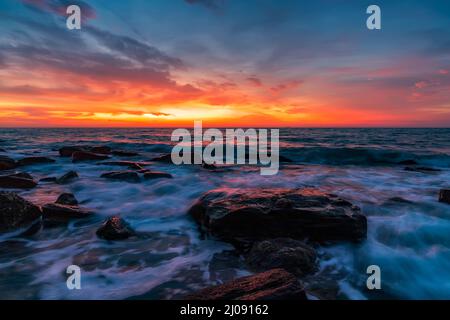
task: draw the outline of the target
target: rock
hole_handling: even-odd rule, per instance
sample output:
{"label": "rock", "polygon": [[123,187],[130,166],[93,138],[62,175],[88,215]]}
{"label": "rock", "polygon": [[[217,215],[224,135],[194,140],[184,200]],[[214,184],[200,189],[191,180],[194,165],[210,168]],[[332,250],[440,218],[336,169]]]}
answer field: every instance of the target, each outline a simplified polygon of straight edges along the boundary
{"label": "rock", "polygon": [[93,153],[106,155],[111,153],[111,148],[107,146],[97,146],[89,149],[89,151]]}
{"label": "rock", "polygon": [[6,156],[2,156],[1,154],[0,159],[0,171],[3,170],[7,170],[14,169],[17,165],[16,161]]}
{"label": "rock", "polygon": [[7,152],[5,149],[1,148],[0,147],[0,152],[4,153]]}
{"label": "rock", "polygon": [[366,237],[367,229],[367,221],[365,216],[361,214],[360,209],[349,202],[341,199],[334,195],[326,194],[318,190],[309,188],[301,189],[265,189],[261,188],[243,189],[222,188],[210,191],[203,195],[190,209],[189,213],[199,224],[203,230],[227,241],[234,242],[243,239],[254,241],[272,238],[287,237],[295,239],[302,239],[307,238],[317,241],[334,241],[343,240],[360,241]]}
{"label": "rock", "polygon": [[418,165],[417,161],[413,160],[406,160],[398,162],[398,164],[403,165],[410,166],[414,165]]}
{"label": "rock", "polygon": [[99,154],[85,151],[77,151],[72,154],[72,162],[88,161],[95,160],[104,160],[109,158],[109,156],[103,154]]}
{"label": "rock", "polygon": [[30,189],[36,187],[37,183],[37,182],[32,179],[29,179],[27,174],[23,174],[18,173],[20,174],[15,174],[0,176],[0,188],[21,189]]}
{"label": "rock", "polygon": [[304,289],[295,276],[282,269],[273,269],[265,272],[250,276],[239,278],[224,284],[207,288],[186,297],[187,300],[294,300],[307,300]]}
{"label": "rock", "polygon": [[216,165],[212,164],[209,164],[205,162],[203,162],[202,165],[203,168],[209,170],[215,170],[217,169]]}
{"label": "rock", "polygon": [[39,207],[24,199],[15,193],[8,192],[4,192],[0,191],[0,232],[3,232],[13,230],[17,228],[28,227],[32,225],[42,214],[42,213]]}
{"label": "rock", "polygon": [[303,243],[304,242],[286,238],[276,238],[278,239],[273,239],[255,242],[246,256],[246,262],[254,271],[263,271],[278,268],[282,268],[298,276],[301,276],[313,272],[316,268],[316,264],[317,256],[314,248]]}
{"label": "rock", "polygon": [[57,180],[57,178],[55,177],[46,177],[41,179],[40,178],[39,182],[56,182]]}
{"label": "rock", "polygon": [[78,173],[74,171],[70,171],[68,172],[62,176],[56,179],[56,183],[61,184],[65,184],[69,183],[75,179],[80,177],[76,174]]}
{"label": "rock", "polygon": [[70,193],[64,193],[60,195],[55,202],[55,203],[60,204],[73,206],[77,206],[78,204],[78,202],[74,195]]}
{"label": "rock", "polygon": [[155,171],[146,171],[143,176],[146,180],[156,179],[165,178],[173,178],[173,176],[171,174],[163,172]]}
{"label": "rock", "polygon": [[164,154],[166,155],[162,155],[151,159],[150,161],[159,162],[169,163],[173,163],[171,158],[171,154]]}
{"label": "rock", "polygon": [[117,171],[115,172],[108,172],[101,175],[102,178],[106,178],[108,179],[125,181],[135,183],[140,182],[140,180],[139,176],[136,172],[132,171]]}
{"label": "rock", "polygon": [[112,151],[112,154],[116,156],[123,157],[132,157],[137,156],[140,154],[135,152],[129,151],[117,150],[113,150],[115,151]]}
{"label": "rock", "polygon": [[102,165],[117,166],[125,166],[129,168],[129,169],[138,170],[143,170],[142,166],[138,163],[137,162],[125,161],[109,161],[107,162],[102,162],[98,163],[98,165]]}
{"label": "rock", "polygon": [[71,219],[77,219],[86,218],[94,213],[86,209],[79,208],[78,206],[73,206],[54,203],[50,203],[43,206],[42,205],[42,209],[44,220],[48,220],[52,222],[66,222]]}
{"label": "rock", "polygon": [[438,172],[442,171],[440,169],[436,169],[427,167],[405,167],[404,170],[407,171],[416,172],[427,173],[434,172]]}
{"label": "rock", "polygon": [[108,240],[124,240],[136,234],[131,228],[128,223],[118,216],[114,216],[106,220],[103,224],[97,231],[96,233],[98,237]]}
{"label": "rock", "polygon": [[439,195],[439,202],[442,202],[450,204],[450,189],[441,189]]}
{"label": "rock", "polygon": [[61,157],[72,157],[73,153],[80,151],[86,151],[90,148],[89,147],[75,146],[67,146],[59,149],[59,153]]}
{"label": "rock", "polygon": [[294,162],[290,159],[284,156],[280,155],[279,156],[279,162],[282,163],[291,163]]}
{"label": "rock", "polygon": [[24,166],[38,164],[50,163],[54,163],[55,161],[56,160],[46,157],[28,157],[18,160],[17,164],[20,166]]}
{"label": "rock", "polygon": [[29,174],[25,172],[18,172],[20,173],[15,173],[8,176],[17,177],[33,180],[34,178]]}

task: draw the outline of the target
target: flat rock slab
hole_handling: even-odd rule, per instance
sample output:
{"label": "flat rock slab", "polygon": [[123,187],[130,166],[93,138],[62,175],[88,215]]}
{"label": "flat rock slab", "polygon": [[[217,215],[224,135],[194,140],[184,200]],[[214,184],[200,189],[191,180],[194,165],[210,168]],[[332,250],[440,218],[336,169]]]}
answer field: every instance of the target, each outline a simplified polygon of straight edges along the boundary
{"label": "flat rock slab", "polygon": [[140,155],[138,154],[140,153],[130,151],[120,150],[115,150],[111,152],[113,153],[112,154],[119,157],[132,157]]}
{"label": "flat rock slab", "polygon": [[17,167],[17,164],[15,160],[7,156],[2,156],[4,155],[0,156],[0,170],[9,170],[14,168]]}
{"label": "flat rock slab", "polygon": [[173,176],[171,174],[163,172],[155,171],[145,171],[143,177],[147,180],[155,179],[168,178],[173,178]]}
{"label": "flat rock slab", "polygon": [[32,179],[31,179],[25,174],[10,174],[12,175],[8,175],[0,176],[0,188],[15,189],[31,189],[37,186],[37,182]]}
{"label": "flat rock slab", "polygon": [[284,237],[296,239],[309,239],[321,242],[345,240],[360,241],[366,237],[367,229],[367,220],[358,207],[334,195],[324,193],[316,189],[306,188],[302,189],[262,188],[244,189],[222,188],[210,191],[205,194],[190,208],[189,213],[198,223],[203,231],[219,237],[226,241],[255,240],[263,240]]}
{"label": "flat rock slab", "polygon": [[237,279],[224,284],[204,289],[187,297],[188,300],[295,300],[307,300],[306,295],[303,287],[295,276],[282,269],[273,269],[262,273]]}
{"label": "flat rock slab", "polygon": [[46,157],[27,157],[17,161],[17,164],[20,166],[24,166],[38,164],[43,164],[54,163],[55,161],[56,160]]}
{"label": "flat rock slab", "polygon": [[42,209],[44,220],[47,220],[57,222],[64,222],[68,221],[72,219],[79,219],[88,217],[94,213],[92,211],[74,206],[60,204],[54,203],[50,203],[43,206],[42,205]]}
{"label": "flat rock slab", "polygon": [[84,151],[77,151],[72,154],[72,162],[88,161],[99,160],[104,160],[109,158],[109,156],[102,154]]}
{"label": "flat rock slab", "polygon": [[138,174],[136,172],[132,171],[119,171],[115,172],[110,172],[102,174],[101,177],[106,179],[124,181],[134,183],[140,182],[140,178]]}
{"label": "flat rock slab", "polygon": [[18,228],[31,226],[31,224],[41,217],[42,213],[39,207],[24,199],[15,193],[9,192],[0,192],[0,232],[10,231]]}
{"label": "flat rock slab", "polygon": [[136,170],[141,170],[143,169],[142,165],[146,165],[137,162],[127,161],[106,161],[104,162],[100,162],[96,164],[100,165],[117,166],[129,167],[127,168],[131,169]]}

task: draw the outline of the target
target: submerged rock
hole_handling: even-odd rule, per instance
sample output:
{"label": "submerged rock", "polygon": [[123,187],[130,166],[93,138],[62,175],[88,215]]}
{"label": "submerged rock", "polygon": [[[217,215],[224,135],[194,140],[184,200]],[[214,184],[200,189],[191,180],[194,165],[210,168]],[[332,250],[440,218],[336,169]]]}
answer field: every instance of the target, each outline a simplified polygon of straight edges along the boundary
{"label": "submerged rock", "polygon": [[240,278],[221,285],[210,287],[190,295],[185,299],[192,300],[295,300],[307,300],[306,295],[303,287],[295,276],[282,269],[273,269],[268,271],[254,275]]}
{"label": "submerged rock", "polygon": [[403,165],[411,166],[416,165],[418,165],[417,161],[413,160],[404,160],[399,162],[398,163],[398,164]]}
{"label": "submerged rock", "polygon": [[42,213],[39,207],[24,199],[15,193],[9,192],[4,192],[0,191],[0,232],[3,232],[13,230],[17,228],[28,227],[32,225],[42,214]]}
{"label": "submerged rock", "polygon": [[129,151],[119,150],[115,150],[111,152],[113,153],[112,154],[116,156],[123,157],[132,157],[140,155],[138,154],[140,153]]}
{"label": "submerged rock", "polygon": [[100,165],[119,166],[124,166],[134,170],[143,170],[143,168],[139,163],[130,161],[108,161],[106,162],[101,162],[97,164]]}
{"label": "submerged rock", "polygon": [[98,229],[96,233],[98,237],[108,240],[123,240],[135,235],[134,231],[125,220],[117,216],[113,216],[105,221],[102,226]]}
{"label": "submerged rock", "polygon": [[66,184],[72,182],[74,179],[79,178],[78,173],[74,171],[70,171],[60,177],[56,179],[56,183],[61,184]]}
{"label": "submerged rock", "polygon": [[89,151],[93,153],[107,155],[105,154],[110,154],[112,150],[110,147],[106,146],[97,146],[89,149]]}
{"label": "submerged rock", "polygon": [[173,178],[173,176],[171,174],[163,172],[155,171],[145,171],[143,177],[147,180],[165,178]]}
{"label": "submerged rock", "polygon": [[450,189],[441,189],[439,195],[439,202],[442,202],[450,204]]}
{"label": "submerged rock", "polygon": [[162,155],[157,157],[152,158],[150,161],[159,162],[169,163],[173,163],[171,158],[171,154],[164,154],[166,155]]}
{"label": "submerged rock", "polygon": [[101,177],[113,180],[118,180],[130,182],[140,182],[140,178],[138,174],[136,172],[132,171],[119,171],[115,172],[110,172],[102,174]]}
{"label": "submerged rock", "polygon": [[271,238],[287,237],[295,239],[302,239],[307,238],[317,241],[332,241],[343,240],[360,241],[366,237],[367,227],[367,220],[358,207],[334,195],[327,194],[315,189],[264,189],[260,188],[248,189],[233,189],[223,188],[210,191],[205,194],[190,208],[189,213],[199,224],[203,230],[231,242],[244,240],[261,240]]}
{"label": "submerged rock", "polygon": [[1,148],[0,147],[0,152],[4,153],[7,152],[5,149]]}
{"label": "submerged rock", "polygon": [[37,186],[37,182],[33,180],[31,176],[25,173],[17,173],[19,174],[15,174],[0,176],[0,188],[21,189],[29,189],[33,188]]}
{"label": "submerged rock", "polygon": [[55,203],[60,204],[73,206],[77,206],[78,204],[78,202],[74,195],[71,193],[64,193],[60,195],[55,202]]}
{"label": "submerged rock", "polygon": [[109,156],[102,154],[95,153],[91,152],[83,151],[77,151],[72,154],[72,162],[88,161],[95,160],[104,160],[109,158]]}
{"label": "submerged rock", "polygon": [[406,171],[417,172],[426,173],[435,172],[439,172],[442,170],[433,168],[425,167],[405,167],[404,170]]}
{"label": "submerged rock", "polygon": [[71,219],[78,219],[85,218],[93,214],[92,211],[74,206],[55,203],[50,203],[43,206],[42,205],[42,209],[44,220],[48,220],[52,222],[66,222]]}
{"label": "submerged rock", "polygon": [[41,179],[40,178],[39,182],[56,182],[57,180],[57,178],[55,177],[46,177]]}
{"label": "submerged rock", "polygon": [[3,170],[8,170],[13,169],[18,166],[17,165],[16,161],[9,157],[0,155],[0,171]]}
{"label": "submerged rock", "polygon": [[37,164],[54,163],[55,161],[56,160],[46,157],[28,157],[18,160],[17,164],[20,166],[24,166]]}
{"label": "submerged rock", "polygon": [[59,153],[61,157],[72,157],[73,153],[77,152],[78,151],[87,151],[89,147],[77,146],[67,146],[59,149]]}
{"label": "submerged rock", "polygon": [[246,262],[254,271],[263,271],[275,268],[282,268],[296,275],[301,276],[313,272],[316,268],[316,264],[317,256],[314,248],[303,243],[304,242],[286,238],[276,238],[278,239],[273,239],[261,241],[254,243],[251,249],[246,256]]}

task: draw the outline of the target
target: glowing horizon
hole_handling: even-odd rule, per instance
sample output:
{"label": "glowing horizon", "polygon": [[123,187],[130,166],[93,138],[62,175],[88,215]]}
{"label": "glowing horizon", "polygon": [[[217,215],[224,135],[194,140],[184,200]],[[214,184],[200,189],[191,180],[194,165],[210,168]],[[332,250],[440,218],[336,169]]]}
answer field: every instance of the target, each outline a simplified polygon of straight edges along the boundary
{"label": "glowing horizon", "polygon": [[448,44],[450,33],[450,5],[442,1],[411,1],[406,4],[378,1],[383,11],[383,30],[371,32],[365,28],[365,5],[347,2],[289,1],[278,7],[270,0],[240,2],[231,0],[131,1],[127,3],[109,3],[107,8],[101,0],[70,2],[81,6],[84,16],[82,30],[66,30],[63,0],[5,0],[0,4],[2,36],[0,40],[0,127],[191,127],[194,120],[202,120],[205,126],[216,127],[450,127],[450,52]]}

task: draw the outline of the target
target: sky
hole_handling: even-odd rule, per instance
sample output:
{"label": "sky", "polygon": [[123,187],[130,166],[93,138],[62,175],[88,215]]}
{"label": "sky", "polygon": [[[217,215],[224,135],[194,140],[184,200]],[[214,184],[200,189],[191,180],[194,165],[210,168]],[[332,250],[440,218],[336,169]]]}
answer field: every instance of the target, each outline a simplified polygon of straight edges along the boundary
{"label": "sky", "polygon": [[[201,120],[206,127],[450,127],[450,0],[221,0],[83,0],[0,0],[0,127],[175,127],[192,126],[194,120]],[[80,6],[82,19],[81,30],[69,30],[66,26],[66,8],[73,3]],[[374,3],[381,8],[381,30],[368,30],[366,8]]]}

